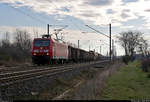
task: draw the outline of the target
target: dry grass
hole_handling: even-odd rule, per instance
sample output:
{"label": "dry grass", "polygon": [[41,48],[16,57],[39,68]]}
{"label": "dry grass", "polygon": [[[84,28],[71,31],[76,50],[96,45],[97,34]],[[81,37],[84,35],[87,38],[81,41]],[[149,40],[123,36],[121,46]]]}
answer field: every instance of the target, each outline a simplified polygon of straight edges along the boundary
{"label": "dry grass", "polygon": [[23,66],[27,65],[28,66],[32,64],[32,62],[31,58],[29,58],[23,61],[17,62],[19,61],[11,60],[8,61],[0,60],[0,66],[13,67],[20,66],[25,65]]}
{"label": "dry grass", "polygon": [[[93,77],[85,81],[85,83],[81,85],[77,88],[74,90],[73,94],[63,99],[79,100],[91,100],[100,99],[101,93],[104,87],[106,79],[119,68],[122,64],[121,63],[117,63],[111,66],[109,66],[111,68],[107,69],[105,69],[105,70],[101,72],[101,71],[96,72],[98,73],[92,74]],[[108,66],[107,67],[105,68],[108,68]]]}

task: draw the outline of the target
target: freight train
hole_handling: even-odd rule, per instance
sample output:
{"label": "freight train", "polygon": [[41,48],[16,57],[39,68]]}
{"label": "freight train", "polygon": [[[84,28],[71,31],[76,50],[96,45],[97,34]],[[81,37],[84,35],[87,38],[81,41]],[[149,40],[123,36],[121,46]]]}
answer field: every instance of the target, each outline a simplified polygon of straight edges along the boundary
{"label": "freight train", "polygon": [[35,64],[44,64],[48,63],[51,64],[56,63],[60,63],[77,62],[90,61],[97,60],[101,59],[102,55],[97,53],[97,54],[93,51],[85,51],[85,50],[73,47],[64,43],[59,43],[61,42],[56,41],[50,37],[44,37],[44,36],[41,38],[34,38],[32,46],[32,62]]}

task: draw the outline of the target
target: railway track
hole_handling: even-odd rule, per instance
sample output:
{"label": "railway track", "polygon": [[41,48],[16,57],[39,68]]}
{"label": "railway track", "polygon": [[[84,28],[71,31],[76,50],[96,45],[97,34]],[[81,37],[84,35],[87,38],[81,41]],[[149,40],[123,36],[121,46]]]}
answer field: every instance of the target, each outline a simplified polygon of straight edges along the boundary
{"label": "railway track", "polygon": [[[62,64],[59,64],[55,65],[47,65],[43,66],[31,65],[20,65],[13,67],[15,66],[8,67],[4,66],[0,66],[0,73],[6,73],[11,72],[12,73],[18,71],[22,71],[34,69],[39,69],[47,67],[55,67],[62,66]],[[66,64],[68,65],[72,65],[74,63],[68,63],[70,64]],[[63,66],[64,66],[64,65],[63,64]]]}
{"label": "railway track", "polygon": [[103,61],[92,62],[88,63],[90,62],[80,64],[66,65],[62,66],[48,67],[36,69],[32,69],[20,71],[11,72],[5,73],[1,73],[0,76],[0,86],[2,87],[7,86],[21,82],[23,82],[29,80],[41,78],[47,76],[52,76],[65,72],[70,71],[74,69],[83,67],[94,64],[99,63],[108,62],[108,60]]}
{"label": "railway track", "polygon": [[19,65],[17,66],[13,67],[15,66],[8,66],[10,67],[4,66],[0,66],[0,73],[10,72],[17,71],[26,70],[38,67],[35,65],[27,65],[29,66],[25,65]]}

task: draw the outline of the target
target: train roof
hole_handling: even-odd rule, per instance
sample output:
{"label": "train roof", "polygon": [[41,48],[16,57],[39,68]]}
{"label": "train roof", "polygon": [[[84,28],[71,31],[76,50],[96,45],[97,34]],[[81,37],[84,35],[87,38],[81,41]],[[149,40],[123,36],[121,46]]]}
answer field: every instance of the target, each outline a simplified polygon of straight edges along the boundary
{"label": "train roof", "polygon": [[34,38],[34,40],[52,40],[53,42],[62,44],[67,45],[67,44],[63,42],[59,42],[52,38]]}
{"label": "train roof", "polygon": [[34,40],[41,40],[45,39],[50,40],[50,38],[34,38]]}
{"label": "train roof", "polygon": [[34,38],[34,40],[41,40],[45,39],[48,40],[52,40],[53,42],[61,44],[66,45],[69,47],[73,47],[72,48],[81,50],[86,52],[90,52],[88,51],[84,51],[86,50],[75,47],[72,46],[67,44],[68,43],[59,42],[52,38]]}

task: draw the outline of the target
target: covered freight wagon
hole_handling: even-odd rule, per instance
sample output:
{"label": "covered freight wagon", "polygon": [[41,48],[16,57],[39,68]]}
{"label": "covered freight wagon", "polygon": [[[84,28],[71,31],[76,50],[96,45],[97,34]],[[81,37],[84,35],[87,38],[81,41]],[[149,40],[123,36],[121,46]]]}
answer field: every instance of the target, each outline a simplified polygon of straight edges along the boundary
{"label": "covered freight wagon", "polygon": [[69,59],[70,61],[77,62],[78,60],[78,55],[79,53],[78,48],[75,48],[71,46],[68,46],[68,48],[69,54],[68,52]]}

